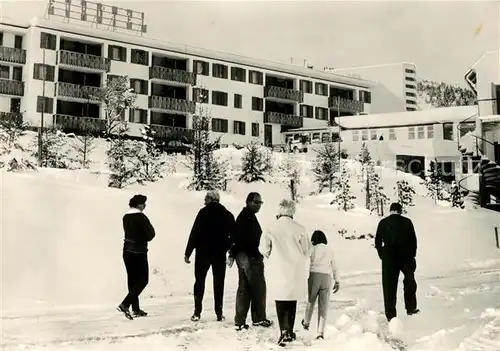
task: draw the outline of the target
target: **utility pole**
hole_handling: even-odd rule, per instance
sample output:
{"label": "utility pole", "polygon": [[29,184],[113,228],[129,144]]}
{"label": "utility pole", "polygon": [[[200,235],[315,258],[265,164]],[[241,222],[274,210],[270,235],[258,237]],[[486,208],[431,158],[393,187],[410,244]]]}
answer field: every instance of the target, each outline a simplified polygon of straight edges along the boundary
{"label": "utility pole", "polygon": [[339,173],[341,169],[341,135],[340,116],[340,97],[337,97],[337,104],[338,122],[338,155],[339,169]]}
{"label": "utility pole", "polygon": [[38,132],[38,163],[39,167],[42,167],[43,161],[42,150],[43,152],[43,135],[44,121],[45,99],[45,83],[47,71],[45,64],[45,48],[43,49],[42,68],[42,104],[41,117],[40,126]]}

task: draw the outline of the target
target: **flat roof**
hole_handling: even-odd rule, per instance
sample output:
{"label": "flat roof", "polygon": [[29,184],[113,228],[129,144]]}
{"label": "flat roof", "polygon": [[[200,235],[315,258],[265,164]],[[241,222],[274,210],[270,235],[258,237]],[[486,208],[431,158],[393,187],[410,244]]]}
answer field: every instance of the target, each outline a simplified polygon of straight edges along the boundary
{"label": "flat roof", "polygon": [[146,35],[141,36],[133,32],[129,33],[115,32],[102,29],[91,28],[89,22],[78,22],[74,21],[69,23],[41,18],[36,18],[28,22],[4,17],[0,19],[0,24],[25,28],[34,27],[62,32],[75,35],[85,36],[106,41],[111,41],[153,49],[165,51],[221,61],[227,63],[238,64],[307,78],[321,80],[333,83],[338,83],[363,88],[369,88],[377,85],[377,83],[368,80],[352,77],[348,77],[337,74],[303,67],[280,62],[275,62],[259,59],[208,49],[201,48],[184,44],[173,43]]}

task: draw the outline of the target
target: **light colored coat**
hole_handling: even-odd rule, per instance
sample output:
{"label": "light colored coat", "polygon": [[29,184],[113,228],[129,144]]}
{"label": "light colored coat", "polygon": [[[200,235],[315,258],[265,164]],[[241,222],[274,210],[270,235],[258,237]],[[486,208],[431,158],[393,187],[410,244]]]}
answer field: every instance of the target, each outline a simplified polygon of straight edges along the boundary
{"label": "light colored coat", "polygon": [[270,299],[281,301],[305,301],[307,298],[307,285],[309,256],[312,246],[306,232],[305,228],[290,217],[283,216],[278,219],[266,230],[261,238],[259,250],[267,260],[265,265],[266,271],[267,294]]}

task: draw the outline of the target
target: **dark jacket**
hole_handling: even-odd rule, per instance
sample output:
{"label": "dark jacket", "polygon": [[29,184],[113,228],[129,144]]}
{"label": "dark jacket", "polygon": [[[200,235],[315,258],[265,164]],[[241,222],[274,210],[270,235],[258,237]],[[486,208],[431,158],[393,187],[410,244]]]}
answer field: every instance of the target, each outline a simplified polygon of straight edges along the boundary
{"label": "dark jacket", "polygon": [[148,242],[152,240],[155,236],[155,231],[147,216],[139,210],[131,209],[124,215],[122,220],[125,236],[123,250],[134,253],[148,253]]}
{"label": "dark jacket", "polygon": [[380,221],[377,230],[375,240],[375,246],[381,259],[391,259],[400,262],[407,262],[415,258],[417,250],[417,240],[415,230],[412,222],[409,218],[396,214],[392,214]]}
{"label": "dark jacket", "polygon": [[232,246],[230,252],[230,257],[235,257],[238,253],[242,252],[246,254],[251,258],[263,258],[263,257],[259,250],[259,246],[262,233],[262,230],[255,213],[254,213],[245,207],[237,217],[235,229],[232,239]]}
{"label": "dark jacket", "polygon": [[185,256],[190,257],[195,249],[197,255],[207,255],[212,256],[223,255],[225,256],[230,247],[230,240],[231,234],[234,228],[234,224],[235,220],[233,214],[221,204],[217,202],[211,202],[200,210],[194,222],[188,241],[185,252]]}

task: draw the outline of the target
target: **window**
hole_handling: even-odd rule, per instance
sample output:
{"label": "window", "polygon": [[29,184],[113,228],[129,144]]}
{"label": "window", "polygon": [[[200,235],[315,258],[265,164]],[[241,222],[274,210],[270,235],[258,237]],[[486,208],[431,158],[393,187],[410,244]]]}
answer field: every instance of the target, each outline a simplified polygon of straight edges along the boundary
{"label": "window", "polygon": [[415,127],[409,127],[408,130],[408,139],[412,140],[415,139]]}
{"label": "window", "polygon": [[107,80],[108,84],[121,77],[123,76],[117,75],[108,74],[107,76]]}
{"label": "window", "polygon": [[148,95],[148,82],[147,80],[135,79],[130,79],[130,86],[134,91],[136,94],[143,95]]}
{"label": "window", "polygon": [[406,111],[412,112],[418,110],[414,107],[406,107]]}
{"label": "window", "polygon": [[123,47],[111,45],[109,45],[108,50],[108,58],[111,60],[126,62],[127,61],[126,59],[127,49]]}
{"label": "window", "polygon": [[417,129],[417,135],[418,139],[424,139],[425,137],[425,130],[424,126],[418,126]]}
{"label": "window", "polygon": [[359,141],[359,132],[358,130],[354,130],[352,133],[352,141]]}
{"label": "window", "polygon": [[148,124],[147,123],[148,110],[144,109],[131,109],[129,115],[129,122],[134,123]]}
{"label": "window", "polygon": [[0,32],[0,46],[3,46],[3,32]]}
{"label": "window", "polygon": [[242,107],[242,95],[238,94],[234,94],[234,108],[238,108],[241,109]]}
{"label": "window", "polygon": [[204,61],[198,60],[194,60],[193,63],[193,72],[197,74],[208,76],[209,74],[209,63]]}
{"label": "window", "polygon": [[228,67],[224,65],[215,63],[212,66],[212,76],[217,78],[226,79],[228,78]]}
{"label": "window", "polygon": [[321,83],[315,83],[315,92],[317,95],[328,96],[328,88],[327,84]]}
{"label": "window", "polygon": [[45,49],[52,50],[56,50],[56,35],[43,32],[41,32],[40,41],[40,48]]}
{"label": "window", "polygon": [[209,89],[193,88],[193,101],[194,101],[198,103],[209,103]]}
{"label": "window", "polygon": [[472,162],[472,173],[477,174],[478,174],[481,167],[481,156],[473,156],[472,158],[471,156]]}
{"label": "window", "polygon": [[131,49],[131,63],[143,65],[149,66],[149,54],[147,51],[136,49]]}
{"label": "window", "polygon": [[468,174],[469,170],[469,158],[467,156],[463,156],[462,159],[462,173],[464,174]]}
{"label": "window", "polygon": [[263,73],[258,71],[255,71],[251,70],[250,72],[249,70],[249,82],[253,84],[256,84],[263,85]]}
{"label": "window", "polygon": [[300,82],[299,88],[301,92],[308,93],[313,93],[313,85],[311,81],[304,80],[300,80],[299,84]]}
{"label": "window", "polygon": [[453,123],[443,123],[443,139],[446,140],[454,140],[454,134]]}
{"label": "window", "polygon": [[361,137],[362,141],[367,141],[368,139],[368,130],[362,130],[362,133]]}
{"label": "window", "polygon": [[245,122],[239,121],[233,121],[233,134],[243,135],[247,134],[245,132]]}
{"label": "window", "polygon": [[255,111],[263,111],[263,99],[261,98],[256,97],[252,97],[252,110]]}
{"label": "window", "polygon": [[300,106],[300,116],[302,117],[311,118],[315,117],[313,115],[314,111],[313,106],[303,104],[301,105]]}
{"label": "window", "polygon": [[417,80],[413,77],[405,76],[405,80],[408,81],[414,82]]}
{"label": "window", "polygon": [[212,91],[212,104],[214,105],[227,106],[228,104],[228,94],[224,92],[218,91]]}
{"label": "window", "polygon": [[395,129],[393,128],[389,128],[389,140],[396,140],[396,136]]}
{"label": "window", "polygon": [[18,81],[22,81],[23,69],[22,67],[13,67],[13,70],[12,79]]}
{"label": "window", "polygon": [[461,123],[459,128],[460,132],[460,133],[459,137],[461,138],[465,135],[470,132],[474,132],[476,128],[475,122],[464,122],[466,123]]}
{"label": "window", "polygon": [[54,81],[55,77],[55,68],[54,66],[39,64],[35,63],[37,64],[34,64],[34,71],[33,78],[39,80]]}
{"label": "window", "polygon": [[412,105],[416,105],[417,104],[416,101],[412,100],[406,100],[406,103]]}
{"label": "window", "polygon": [[377,140],[377,131],[375,130],[371,130],[370,133],[370,140]]}
{"label": "window", "polygon": [[415,71],[411,69],[405,69],[405,72],[411,74],[415,74]]}
{"label": "window", "polygon": [[407,84],[404,86],[408,89],[416,89],[416,86],[411,84]]}
{"label": "window", "polygon": [[367,91],[361,91],[363,90],[359,91],[359,100],[365,103],[371,104],[371,92]]}
{"label": "window", "polygon": [[21,99],[19,98],[11,98],[10,105],[10,112],[19,113],[21,110]]}
{"label": "window", "polygon": [[8,66],[0,66],[0,79],[10,79],[10,67]]}
{"label": "window", "polygon": [[321,120],[328,120],[328,109],[326,108],[320,107],[316,107],[315,110],[315,115],[316,119]]}
{"label": "window", "polygon": [[37,112],[40,113],[43,111],[44,113],[48,113],[52,114],[53,112],[53,98],[48,97],[38,96],[37,99]]}
{"label": "window", "polygon": [[428,127],[427,125],[427,138],[429,139],[433,139],[434,137],[434,127],[433,125],[429,125]]}
{"label": "window", "polygon": [[411,97],[416,97],[416,94],[413,92],[406,92],[406,96]]}
{"label": "window", "polygon": [[231,80],[235,81],[246,82],[246,70],[242,68],[238,67],[231,67]]}
{"label": "window", "polygon": [[224,119],[216,118],[212,118],[212,131],[215,132],[224,133],[228,133],[228,120]]}
{"label": "window", "polygon": [[14,46],[17,49],[22,49],[23,37],[19,35],[15,35]]}
{"label": "window", "polygon": [[259,137],[260,135],[260,124],[258,123],[252,123],[251,126],[251,133],[252,137]]}

